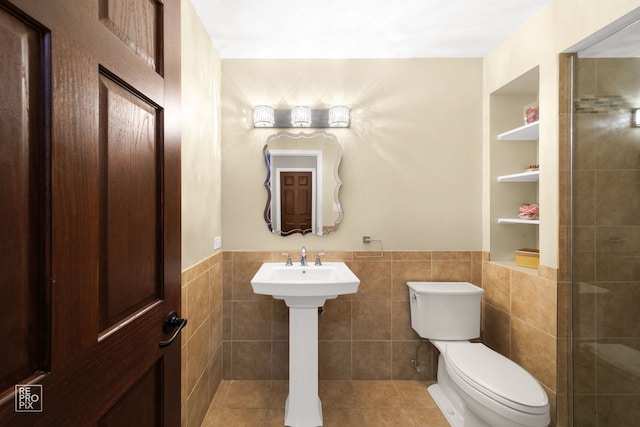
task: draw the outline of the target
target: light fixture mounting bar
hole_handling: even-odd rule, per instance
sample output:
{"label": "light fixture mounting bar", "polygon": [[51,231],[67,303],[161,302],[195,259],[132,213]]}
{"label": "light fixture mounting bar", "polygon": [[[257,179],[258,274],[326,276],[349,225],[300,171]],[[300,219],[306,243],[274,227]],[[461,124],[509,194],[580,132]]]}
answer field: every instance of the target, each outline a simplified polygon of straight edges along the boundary
{"label": "light fixture mounting bar", "polygon": [[[348,112],[344,121],[337,124],[330,123],[329,118],[330,118],[329,109],[315,109],[311,108],[311,122],[309,128],[346,128],[350,127]],[[292,109],[273,109],[273,126],[264,126],[266,125],[258,126],[255,122],[255,116],[254,119],[254,127],[261,127],[286,128],[293,128],[297,127],[292,124]]]}

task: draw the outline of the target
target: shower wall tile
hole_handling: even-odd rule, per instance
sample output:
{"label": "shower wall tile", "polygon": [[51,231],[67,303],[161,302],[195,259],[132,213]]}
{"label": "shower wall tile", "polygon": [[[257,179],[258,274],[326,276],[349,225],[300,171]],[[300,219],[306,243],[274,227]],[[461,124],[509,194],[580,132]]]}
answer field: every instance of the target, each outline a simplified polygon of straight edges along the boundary
{"label": "shower wall tile", "polygon": [[[599,132],[598,127],[598,121],[593,119],[598,115],[590,114],[577,114],[573,116],[574,125],[575,139],[580,141],[580,144],[574,146],[573,151],[573,163],[574,171],[594,170],[596,160],[596,136]],[[570,171],[570,165],[565,169]],[[565,143],[570,144],[569,139]],[[561,151],[566,151],[570,152],[570,149]]]}
{"label": "shower wall tile", "polygon": [[[592,169],[640,169],[640,159],[637,153],[638,142],[640,144],[640,134],[639,129],[631,126],[632,118],[630,108],[627,108],[622,111],[618,112],[614,115],[610,114],[598,114],[593,121],[595,125],[594,143],[595,164]],[[580,144],[582,147],[583,143],[581,140]]]}
{"label": "shower wall tile", "polygon": [[635,395],[640,395],[640,376],[637,368],[640,361],[640,339],[628,339],[616,338],[599,340],[595,347],[596,361],[596,381],[599,394],[605,394],[618,395],[622,394]]}
{"label": "shower wall tile", "polygon": [[[640,155],[640,130],[631,126],[631,108],[638,106],[640,81],[637,70],[640,63],[639,58],[600,58],[596,59],[580,59],[577,63],[576,99],[617,99],[619,107],[605,106],[584,115],[580,110],[574,115],[575,129],[573,166],[574,170],[574,216],[573,233],[566,233],[567,247],[573,247],[573,271],[570,256],[560,259],[561,268],[574,273],[571,308],[573,326],[573,384],[575,425],[593,426],[612,425],[634,425],[640,416],[637,410],[640,394],[637,370],[632,369],[638,361],[639,316],[633,306],[639,297],[640,257],[640,220],[635,213],[640,206]],[[569,216],[560,225],[570,227]],[[568,201],[572,195],[567,192],[561,201]]]}
{"label": "shower wall tile", "polygon": [[[573,217],[574,225],[579,226],[595,225],[596,202],[592,194],[589,194],[596,184],[595,172],[591,171],[575,171],[573,176],[574,186],[573,209]],[[585,189],[588,191],[581,191],[577,189]]]}
{"label": "shower wall tile", "polygon": [[[638,301],[640,301],[640,282],[635,282],[631,283],[599,283],[599,286],[602,291],[596,295],[596,306],[595,315],[598,320],[596,327],[596,332],[597,338],[610,338],[615,337],[636,338],[640,338],[640,310],[638,310]],[[638,363],[640,366],[640,353],[638,353]]]}
{"label": "shower wall tile", "polygon": [[574,407],[574,425],[582,427],[597,427],[598,423],[596,395],[581,395],[579,394],[574,397],[573,409]]}
{"label": "shower wall tile", "polygon": [[601,94],[635,94],[640,84],[637,71],[640,66],[640,58],[608,58],[604,59],[596,59],[595,82],[596,93]]}
{"label": "shower wall tile", "polygon": [[596,59],[582,58],[579,63],[579,66],[575,67],[575,86],[574,90],[576,94],[592,94],[596,93]]}
{"label": "shower wall tile", "polygon": [[597,426],[636,426],[640,417],[640,395],[614,395],[598,394],[597,399],[597,406],[596,410],[597,416]]}
{"label": "shower wall tile", "polygon": [[640,275],[640,258],[632,252],[623,253],[621,252],[614,252],[599,251],[595,252],[596,275],[597,282],[622,281],[630,281],[637,280]]}
{"label": "shower wall tile", "polygon": [[598,225],[640,225],[640,215],[637,214],[640,210],[640,170],[619,170],[615,171],[605,170],[596,171],[595,190],[596,217],[598,218]]}

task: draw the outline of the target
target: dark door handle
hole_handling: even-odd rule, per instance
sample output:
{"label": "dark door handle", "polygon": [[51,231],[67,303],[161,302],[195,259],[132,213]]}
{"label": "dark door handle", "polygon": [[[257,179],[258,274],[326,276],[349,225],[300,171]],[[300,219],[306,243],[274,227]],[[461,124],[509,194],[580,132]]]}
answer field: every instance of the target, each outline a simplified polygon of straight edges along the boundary
{"label": "dark door handle", "polygon": [[187,319],[180,318],[175,311],[170,311],[165,318],[163,328],[166,335],[173,329],[173,334],[168,340],[159,342],[159,348],[164,348],[170,345],[176,338],[180,332],[187,324]]}

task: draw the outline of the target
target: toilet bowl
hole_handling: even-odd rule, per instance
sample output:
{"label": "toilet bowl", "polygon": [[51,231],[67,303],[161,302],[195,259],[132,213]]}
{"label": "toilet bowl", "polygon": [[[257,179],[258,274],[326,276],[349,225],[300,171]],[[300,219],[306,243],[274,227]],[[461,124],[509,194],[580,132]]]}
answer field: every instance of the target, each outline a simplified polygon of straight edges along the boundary
{"label": "toilet bowl", "polygon": [[541,386],[527,371],[512,361],[480,343],[472,343],[467,340],[479,337],[481,295],[483,290],[467,282],[409,282],[412,327],[421,336],[430,340],[440,353],[438,360],[437,383],[427,389],[449,423],[455,427],[539,427],[548,426],[550,419],[548,398]]}

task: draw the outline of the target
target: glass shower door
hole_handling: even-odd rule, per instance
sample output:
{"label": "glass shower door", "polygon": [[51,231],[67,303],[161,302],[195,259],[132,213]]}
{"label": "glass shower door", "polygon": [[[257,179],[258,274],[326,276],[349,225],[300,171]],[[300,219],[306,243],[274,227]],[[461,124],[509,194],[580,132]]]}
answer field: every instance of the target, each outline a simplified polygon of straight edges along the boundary
{"label": "glass shower door", "polygon": [[[622,52],[608,49],[606,41],[580,52],[574,63],[573,124],[571,182],[572,332],[573,426],[640,426],[640,125],[635,118],[635,109],[640,107],[640,58],[632,50],[640,51],[640,46],[628,45],[632,49]],[[640,33],[639,24],[624,29]],[[621,41],[610,45],[620,47]]]}

